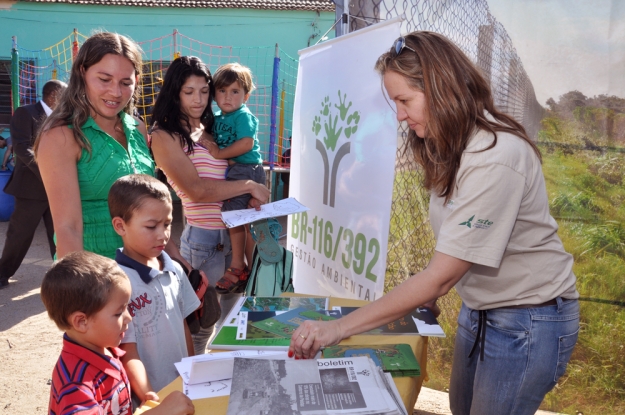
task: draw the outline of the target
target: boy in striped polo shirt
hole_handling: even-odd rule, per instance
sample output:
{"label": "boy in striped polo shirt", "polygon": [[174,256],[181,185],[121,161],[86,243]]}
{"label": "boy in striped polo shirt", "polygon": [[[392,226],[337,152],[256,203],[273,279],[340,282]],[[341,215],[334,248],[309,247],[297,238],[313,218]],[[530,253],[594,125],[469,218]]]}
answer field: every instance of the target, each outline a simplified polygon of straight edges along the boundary
{"label": "boy in striped polo shirt", "polygon": [[[118,347],[131,320],[127,307],[131,292],[129,279],[113,260],[85,251],[80,251],[69,254],[52,266],[43,279],[41,290],[41,297],[50,317],[64,333],[62,351],[53,372],[48,415],[84,414],[131,415],[130,383],[119,358],[125,353]],[[185,415],[194,413],[194,406],[182,392],[173,392],[158,406],[145,413],[150,415],[165,414]]]}

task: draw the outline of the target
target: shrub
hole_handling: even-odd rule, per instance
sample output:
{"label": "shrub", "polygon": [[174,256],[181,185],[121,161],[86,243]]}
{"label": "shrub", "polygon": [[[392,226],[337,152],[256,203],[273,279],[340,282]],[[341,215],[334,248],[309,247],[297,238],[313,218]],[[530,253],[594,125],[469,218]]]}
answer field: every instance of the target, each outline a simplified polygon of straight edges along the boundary
{"label": "shrub", "polygon": [[625,168],[622,163],[625,163],[625,157],[618,155],[607,155],[595,159],[594,161],[589,164],[589,170],[602,178],[612,185],[622,185],[625,174]]}
{"label": "shrub", "polygon": [[610,221],[600,225],[589,227],[586,233],[586,240],[583,244],[584,251],[581,255],[587,255],[598,256],[608,254],[614,254],[625,258],[625,228],[618,222]]}

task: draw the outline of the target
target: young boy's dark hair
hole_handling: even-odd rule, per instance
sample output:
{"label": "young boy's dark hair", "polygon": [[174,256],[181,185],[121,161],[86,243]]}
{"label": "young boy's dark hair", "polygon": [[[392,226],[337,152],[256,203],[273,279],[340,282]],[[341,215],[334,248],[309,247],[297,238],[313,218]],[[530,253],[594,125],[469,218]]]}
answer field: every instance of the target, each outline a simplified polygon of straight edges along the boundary
{"label": "young boy's dark hair", "polygon": [[142,204],[146,198],[150,198],[162,201],[171,206],[172,200],[170,192],[166,185],[157,179],[151,176],[143,174],[133,174],[118,178],[109,190],[108,201],[111,218],[120,217],[127,223],[131,218],[133,214]]}
{"label": "young boy's dark hair", "polygon": [[219,88],[231,86],[235,81],[238,81],[240,86],[244,90],[245,94],[251,93],[255,88],[252,78],[251,70],[247,67],[235,62],[233,63],[226,64],[218,68],[213,77],[213,81],[216,89]]}
{"label": "young boy's dark hair", "polygon": [[78,311],[83,312],[88,318],[102,310],[109,300],[109,296],[112,289],[119,285],[121,281],[128,280],[127,276],[119,267],[115,261],[87,251],[78,251],[68,254],[50,268],[44,277],[41,287],[41,297],[49,316],[61,330],[65,331],[71,328],[69,320],[70,315]]}

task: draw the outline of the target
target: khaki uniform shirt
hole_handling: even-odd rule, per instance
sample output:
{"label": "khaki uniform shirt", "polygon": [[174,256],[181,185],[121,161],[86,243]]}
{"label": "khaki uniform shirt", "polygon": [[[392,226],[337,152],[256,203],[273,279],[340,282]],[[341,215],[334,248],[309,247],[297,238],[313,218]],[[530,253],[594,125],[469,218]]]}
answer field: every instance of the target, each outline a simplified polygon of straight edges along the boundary
{"label": "khaki uniform shirt", "polygon": [[430,201],[430,220],[437,240],[436,251],[473,263],[469,270],[455,286],[464,303],[470,308],[482,310],[514,305],[540,304],[559,296],[569,299],[580,297],[575,287],[576,279],[572,271],[573,257],[564,250],[557,233],[558,226],[549,213],[549,205],[540,161],[529,144],[517,136],[499,132],[496,147],[477,153],[492,144],[494,138],[491,133],[479,130],[471,139],[462,157],[457,176],[456,187],[449,202],[433,194]]}

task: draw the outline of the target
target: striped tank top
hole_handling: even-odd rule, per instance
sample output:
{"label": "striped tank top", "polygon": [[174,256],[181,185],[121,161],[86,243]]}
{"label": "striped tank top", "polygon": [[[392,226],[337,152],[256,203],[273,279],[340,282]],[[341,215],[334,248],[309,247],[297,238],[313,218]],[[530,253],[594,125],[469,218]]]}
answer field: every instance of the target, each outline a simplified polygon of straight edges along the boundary
{"label": "striped tank top", "polygon": [[[226,229],[221,217],[221,212],[222,202],[214,202],[210,203],[198,202],[192,202],[189,198],[172,180],[168,178],[168,182],[172,187],[182,202],[186,219],[189,225],[204,229],[213,230]],[[199,145],[195,144],[193,153],[187,155],[194,165],[200,178],[204,178],[220,180],[225,180],[225,173],[228,166],[228,161],[215,159],[205,148]],[[185,145],[184,150],[186,154],[187,149]]]}

